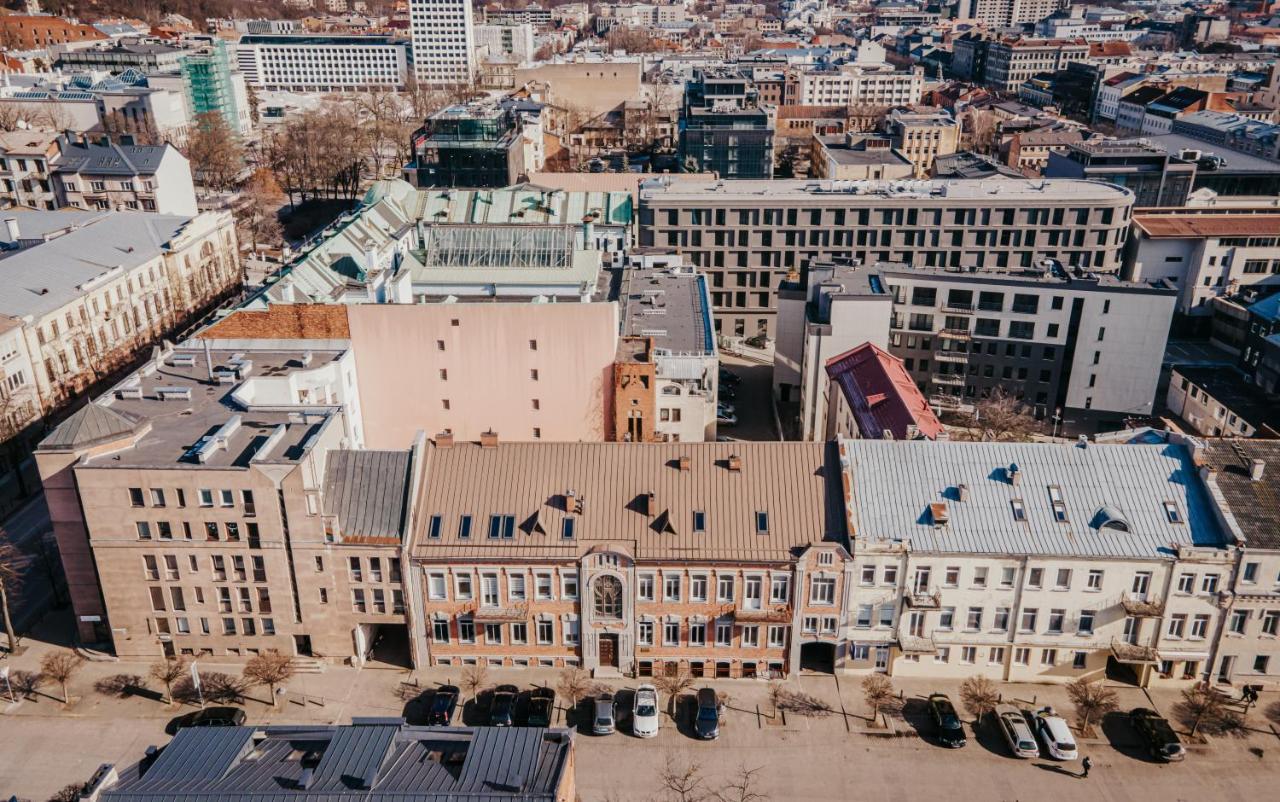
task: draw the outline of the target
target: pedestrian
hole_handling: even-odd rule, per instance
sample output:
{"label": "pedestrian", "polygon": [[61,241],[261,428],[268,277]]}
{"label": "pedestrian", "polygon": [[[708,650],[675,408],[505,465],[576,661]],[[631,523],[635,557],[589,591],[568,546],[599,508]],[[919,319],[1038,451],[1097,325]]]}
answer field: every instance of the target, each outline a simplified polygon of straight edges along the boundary
{"label": "pedestrian", "polygon": [[1086,756],[1083,760],[1082,765],[1083,771],[1081,775],[1082,778],[1088,778],[1089,774],[1092,764],[1090,757]]}

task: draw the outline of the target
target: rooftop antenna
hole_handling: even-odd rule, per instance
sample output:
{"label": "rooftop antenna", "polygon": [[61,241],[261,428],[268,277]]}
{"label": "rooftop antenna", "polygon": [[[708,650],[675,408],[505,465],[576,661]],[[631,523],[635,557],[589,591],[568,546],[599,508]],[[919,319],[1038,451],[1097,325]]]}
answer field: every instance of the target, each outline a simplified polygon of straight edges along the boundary
{"label": "rooftop antenna", "polygon": [[211,348],[209,338],[203,338],[203,342],[206,361],[207,377],[210,382],[212,382],[214,378],[212,366]]}

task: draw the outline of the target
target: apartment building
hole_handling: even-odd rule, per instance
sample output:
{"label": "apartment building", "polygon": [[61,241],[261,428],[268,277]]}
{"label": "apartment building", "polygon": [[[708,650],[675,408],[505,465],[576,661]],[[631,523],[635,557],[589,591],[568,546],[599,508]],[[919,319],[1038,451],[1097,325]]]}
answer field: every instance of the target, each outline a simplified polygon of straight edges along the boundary
{"label": "apartment building", "polygon": [[813,69],[800,72],[797,77],[796,102],[802,105],[835,106],[849,107],[860,106],[883,106],[914,105],[920,102],[924,81],[923,68],[917,67],[906,70],[899,70],[888,64],[849,63],[827,69]]}
{"label": "apartment building", "polygon": [[4,205],[49,210],[57,209],[57,197],[52,173],[59,153],[56,132],[14,131],[0,134],[0,200]]}
{"label": "apartment building", "polygon": [[814,135],[811,142],[810,171],[814,177],[839,180],[901,180],[915,177],[915,165],[910,161],[885,138],[855,133],[845,133],[836,135]]}
{"label": "apartment building", "polygon": [[348,92],[374,90],[400,90],[406,86],[410,69],[409,44],[389,36],[289,34],[282,35],[246,34],[235,44],[235,63],[249,85],[268,91],[309,92]]}
{"label": "apartment building", "polygon": [[[22,334],[34,369],[30,378],[42,412],[52,411],[105,376],[125,366],[143,350],[183,326],[238,286],[241,279],[234,222],[229,212],[208,212],[192,217],[131,212],[45,212],[13,210],[6,214],[6,237],[14,246],[0,260],[0,275],[12,290],[0,299],[0,313],[22,321]],[[91,253],[113,254],[107,263],[84,258]]]}
{"label": "apartment building", "polygon": [[1037,23],[1051,16],[1060,10],[1067,7],[1068,0],[965,0],[960,6],[960,14],[965,18],[979,22],[988,27],[995,29],[1017,27],[1029,23]]}
{"label": "apartment building", "polygon": [[85,140],[73,141],[64,136],[58,139],[59,154],[55,171],[55,188],[60,206],[69,206],[81,209],[143,211],[171,215],[194,216],[198,214],[190,162],[171,144],[152,146],[136,145],[127,137],[118,142],[105,138],[97,142]]}
{"label": "apartment building", "polygon": [[1083,181],[936,180],[913,182],[847,182],[790,180],[708,182],[698,185],[657,180],[642,183],[639,192],[639,245],[679,248],[689,261],[708,275],[718,331],[728,336],[776,335],[776,288],[789,271],[804,271],[815,260],[858,260],[862,263],[891,262],[920,267],[992,269],[1029,268],[1046,258],[1101,273],[1120,271],[1133,194],[1122,187]]}
{"label": "apartment building", "polygon": [[1180,207],[1185,205],[1195,180],[1197,166],[1195,162],[1144,140],[1092,139],[1088,141],[1066,143],[1065,149],[1048,152],[1043,174],[1050,178],[1071,178],[1102,181],[1126,187],[1135,194],[1135,207]]}
{"label": "apartment building", "polygon": [[155,41],[134,38],[106,42],[98,46],[66,50],[58,55],[56,63],[64,69],[96,69],[119,73],[131,68],[144,72],[176,70],[187,50]]}
{"label": "apartment building", "polygon": [[1016,93],[1023,83],[1039,73],[1052,73],[1065,69],[1070,61],[1085,61],[1089,51],[1088,43],[1083,40],[1067,40],[1020,38],[1008,38],[991,42],[987,50],[984,79],[986,85],[1005,92]]}
{"label": "apartment building", "polygon": [[905,369],[903,361],[868,341],[827,361],[825,371],[830,381],[825,428],[825,439],[866,437],[872,439],[886,439],[947,438],[946,430]]}
{"label": "apartment building", "polygon": [[1199,214],[1178,209],[1146,210],[1134,215],[1132,236],[1129,241],[1124,272],[1125,278],[1135,281],[1166,280],[1179,290],[1177,310],[1180,314],[1200,317],[1211,315],[1210,299],[1236,293],[1249,286],[1275,284],[1280,278],[1280,214],[1243,208],[1232,210],[1205,209]]}
{"label": "apartment building", "polygon": [[846,648],[836,669],[855,673],[888,672],[898,676],[961,677],[980,675],[1007,681],[1057,682],[1106,676],[1144,686],[1190,685],[1207,677],[1222,616],[1220,604],[1234,577],[1233,538],[1221,527],[1211,495],[1198,476],[1191,449],[1185,444],[979,444],[914,441],[844,440],[839,445],[848,483],[848,513],[854,555],[847,604]]}
{"label": "apartment building", "polygon": [[477,46],[487,48],[488,60],[522,63],[532,60],[535,52],[534,26],[527,24],[486,24],[474,26]]}
{"label": "apartment building", "polygon": [[1082,133],[1074,128],[1051,126],[1012,134],[1002,146],[1006,154],[1006,163],[1026,175],[1039,175],[1047,165],[1053,153],[1062,153],[1071,146],[1082,142]]}
{"label": "apartment building", "polygon": [[705,276],[686,266],[678,256],[638,255],[642,264],[624,269],[617,298],[621,306],[622,328],[613,378],[614,418],[613,425],[614,439],[628,442],[695,442],[715,439],[719,377],[718,349],[713,331],[711,303]]}
{"label": "apartment building", "polygon": [[827,501],[839,497],[839,472],[825,443],[520,444],[451,442],[437,438],[431,454],[432,480],[428,482],[420,519],[425,529],[412,550],[414,581],[422,582],[425,650],[432,665],[555,666],[580,665],[600,675],[652,675],[684,669],[699,677],[779,677],[798,669],[802,651],[815,648],[834,654],[840,626],[844,563],[843,518]]}
{"label": "apartment building", "polygon": [[465,86],[471,84],[475,73],[475,39],[471,4],[466,0],[410,0],[409,7],[412,62],[415,76],[421,84],[439,86]]}
{"label": "apartment building", "polygon": [[1210,437],[1248,437],[1271,438],[1280,437],[1280,416],[1277,412],[1275,395],[1254,384],[1252,374],[1229,364],[1176,364],[1171,367],[1165,405],[1188,433]]}
{"label": "apartment building", "polygon": [[941,111],[923,111],[913,112],[900,109],[891,110],[884,123],[894,148],[905,156],[914,165],[916,178],[924,178],[931,174],[934,161],[938,156],[950,155],[957,151],[960,135],[960,124],[951,115]]}
{"label": "apartment building", "polygon": [[679,150],[688,172],[712,172],[729,178],[760,179],[772,178],[774,169],[774,138],[776,126],[776,110],[771,105],[760,103],[749,72],[727,69],[698,70],[686,87],[680,121]]}

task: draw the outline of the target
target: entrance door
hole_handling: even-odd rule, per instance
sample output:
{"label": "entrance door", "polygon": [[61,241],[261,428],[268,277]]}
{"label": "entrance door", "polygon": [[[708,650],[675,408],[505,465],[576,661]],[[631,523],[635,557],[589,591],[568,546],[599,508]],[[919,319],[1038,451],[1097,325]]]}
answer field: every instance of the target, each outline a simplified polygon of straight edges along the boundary
{"label": "entrance door", "polygon": [[886,673],[888,669],[889,659],[889,647],[885,646],[876,646],[874,666],[875,671],[882,673]]}
{"label": "entrance door", "polygon": [[1218,676],[1219,683],[1229,683],[1231,679],[1232,670],[1234,662],[1234,656],[1228,655],[1224,655],[1221,660]]}
{"label": "entrance door", "polygon": [[310,635],[294,635],[295,653],[300,656],[312,656],[312,649]]}
{"label": "entrance door", "polygon": [[618,668],[618,636],[615,634],[602,634],[598,636],[599,656],[599,662],[602,667]]}

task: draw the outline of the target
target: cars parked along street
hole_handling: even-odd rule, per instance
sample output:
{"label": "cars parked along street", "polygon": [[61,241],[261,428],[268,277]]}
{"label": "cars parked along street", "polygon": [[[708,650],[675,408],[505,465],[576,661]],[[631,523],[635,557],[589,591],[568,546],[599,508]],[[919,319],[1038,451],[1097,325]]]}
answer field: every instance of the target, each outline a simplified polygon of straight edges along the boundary
{"label": "cars parked along street", "polygon": [[718,738],[721,706],[715,690],[707,687],[698,690],[696,697],[696,709],[694,721],[694,728],[698,737],[705,740],[713,740]]}
{"label": "cars parked along street", "polygon": [[635,736],[645,738],[654,737],[658,734],[659,724],[659,696],[656,688],[651,684],[643,684],[638,687],[634,695],[632,715],[632,731]]}
{"label": "cars parked along street", "polygon": [[459,699],[460,691],[455,685],[443,685],[436,689],[431,698],[430,705],[427,716],[427,724],[431,726],[448,726],[451,722]]}
{"label": "cars parked along street", "polygon": [[960,748],[966,745],[967,741],[961,721],[951,701],[945,694],[935,693],[928,696],[928,707],[930,715],[935,727],[938,739],[941,744],[950,748]]}
{"label": "cars parked along street", "polygon": [[612,693],[602,693],[593,702],[594,713],[593,718],[592,732],[596,735],[606,735],[614,733],[616,729],[616,721],[615,698]]}
{"label": "cars parked along street", "polygon": [[517,686],[504,684],[497,687],[492,693],[490,705],[490,726],[501,727],[513,726],[513,714],[518,690]]}
{"label": "cars parked along street", "polygon": [[1058,716],[1053,707],[1046,707],[1036,712],[1034,719],[1036,733],[1049,756],[1055,759],[1065,761],[1072,761],[1078,758],[1077,746],[1065,720]]}
{"label": "cars parked along street", "polygon": [[1146,708],[1136,708],[1130,712],[1130,720],[1132,725],[1142,738],[1151,755],[1158,760],[1176,762],[1185,759],[1186,751],[1179,738],[1167,720],[1159,715],[1156,711]]}
{"label": "cars parked along street", "polygon": [[1002,733],[1013,755],[1019,758],[1034,758],[1039,757],[1039,748],[1023,711],[1010,704],[1002,704],[995,708],[994,713]]}
{"label": "cars parked along street", "polygon": [[530,695],[527,714],[524,722],[526,726],[546,728],[552,726],[555,707],[555,691],[549,688],[542,687],[533,689]]}

